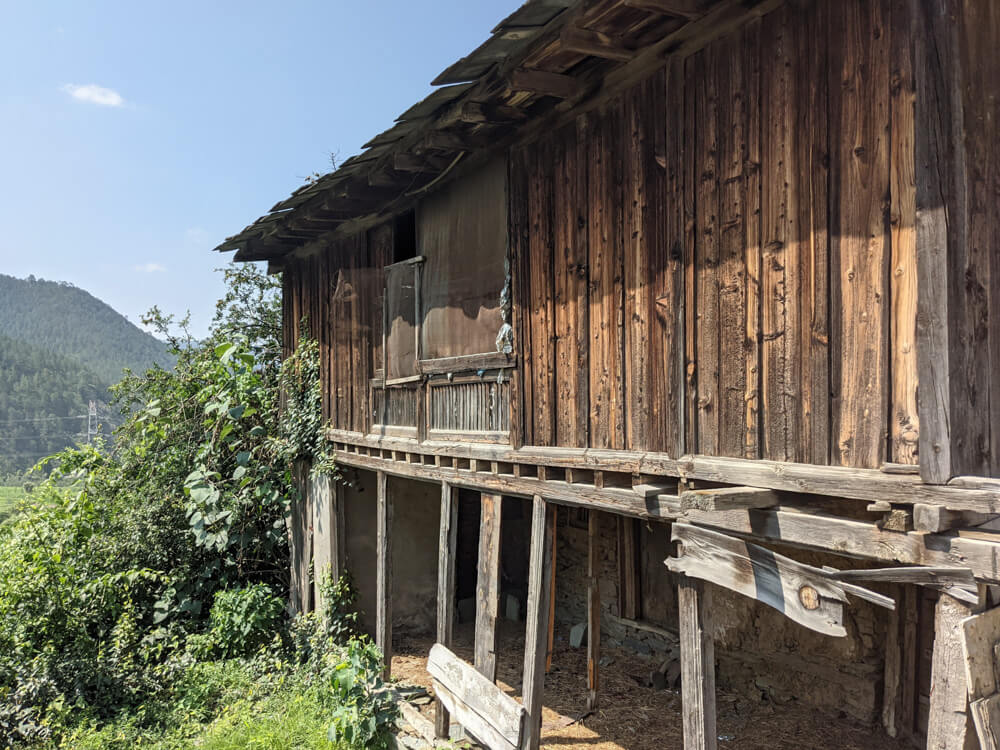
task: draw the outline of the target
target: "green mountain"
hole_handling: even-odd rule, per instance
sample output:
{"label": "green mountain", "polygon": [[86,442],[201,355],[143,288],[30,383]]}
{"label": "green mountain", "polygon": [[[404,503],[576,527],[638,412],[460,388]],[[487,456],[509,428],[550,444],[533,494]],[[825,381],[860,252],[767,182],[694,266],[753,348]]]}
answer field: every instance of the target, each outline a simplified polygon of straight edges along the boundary
{"label": "green mountain", "polygon": [[[106,415],[107,387],[100,377],[74,360],[4,336],[0,335],[0,477],[25,470],[43,457],[68,446],[87,439],[89,402],[101,402],[101,413]],[[90,429],[97,430],[100,419],[91,419]],[[105,423],[102,432],[110,426]]]}
{"label": "green mountain", "polygon": [[[127,367],[141,373],[155,363],[168,368],[172,363],[166,344],[140,329],[108,305],[83,290],[64,282],[54,282],[34,278],[20,279],[0,274],[0,334],[41,349],[73,359],[97,375],[105,385],[120,381],[123,368]],[[0,390],[6,385],[0,380]]]}

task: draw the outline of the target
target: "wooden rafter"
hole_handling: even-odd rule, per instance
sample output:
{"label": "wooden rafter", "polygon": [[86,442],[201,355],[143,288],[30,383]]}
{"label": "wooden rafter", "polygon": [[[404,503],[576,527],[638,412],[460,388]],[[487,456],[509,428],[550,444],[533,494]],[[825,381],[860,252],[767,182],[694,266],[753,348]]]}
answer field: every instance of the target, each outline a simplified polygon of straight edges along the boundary
{"label": "wooden rafter", "polygon": [[510,87],[515,90],[564,99],[571,98],[577,95],[580,89],[579,82],[571,76],[546,71],[523,68],[519,68],[511,72],[509,79]]}
{"label": "wooden rafter", "polygon": [[627,62],[635,58],[635,51],[626,47],[618,40],[608,34],[576,27],[568,27],[563,30],[560,38],[561,48],[567,51],[622,62]]}

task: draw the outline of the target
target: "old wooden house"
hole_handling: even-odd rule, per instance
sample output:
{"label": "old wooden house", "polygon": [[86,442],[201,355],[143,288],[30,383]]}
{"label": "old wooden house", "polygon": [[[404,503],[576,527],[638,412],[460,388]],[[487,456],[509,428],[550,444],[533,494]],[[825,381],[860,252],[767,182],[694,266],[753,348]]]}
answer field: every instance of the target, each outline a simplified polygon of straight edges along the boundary
{"label": "old wooden house", "polygon": [[[618,668],[601,654],[630,648],[681,689],[682,710],[661,712],[683,727],[684,748],[717,747],[716,690],[749,691],[783,711],[789,703],[839,713],[843,723],[928,748],[996,747],[1000,729],[994,649],[1000,638],[1000,534],[991,528],[1000,513],[1000,59],[1000,4],[992,0],[528,0],[477,49],[437,76],[435,90],[334,172],[309,183],[218,248],[283,274],[285,352],[293,351],[306,325],[320,345],[327,435],[347,481],[312,480],[296,521],[296,606],[312,607],[309,567],[351,571],[369,627],[391,663],[394,640],[419,638],[437,699],[437,732],[446,734],[450,718],[489,748],[538,748],[548,668],[578,680],[579,709],[625,710],[621,694],[601,691]],[[579,670],[565,660],[586,629]]]}

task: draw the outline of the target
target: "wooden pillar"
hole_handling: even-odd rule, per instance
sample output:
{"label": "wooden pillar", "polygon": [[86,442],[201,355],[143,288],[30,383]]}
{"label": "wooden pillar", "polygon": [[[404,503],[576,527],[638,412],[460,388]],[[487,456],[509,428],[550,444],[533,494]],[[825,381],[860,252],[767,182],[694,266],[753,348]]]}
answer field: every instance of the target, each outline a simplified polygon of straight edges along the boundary
{"label": "wooden pillar", "polygon": [[601,630],[601,612],[599,578],[599,516],[597,510],[591,509],[588,514],[588,589],[587,610],[588,618],[587,641],[587,670],[588,686],[587,711],[593,711],[597,705],[599,682],[599,669]]}
{"label": "wooden pillar", "polygon": [[553,505],[551,509],[553,520],[551,524],[551,548],[552,562],[549,570],[550,574],[548,608],[548,628],[546,644],[546,651],[545,672],[548,673],[551,669],[554,640],[555,605],[556,595],[556,561],[558,545],[557,534],[557,528],[558,506]]}
{"label": "wooden pillar", "polygon": [[523,702],[527,715],[522,750],[537,750],[540,742],[542,701],[549,625],[549,596],[553,563],[552,530],[555,526],[554,514],[546,502],[536,495],[533,500],[526,622],[523,680]]}
{"label": "wooden pillar", "polygon": [[289,605],[293,613],[306,613],[313,609],[312,585],[310,581],[310,570],[313,556],[312,545],[309,474],[311,465],[306,461],[297,461],[292,469],[294,485],[300,497],[292,504],[289,521],[290,565],[290,578]]}
{"label": "wooden pillar", "polygon": [[309,502],[310,506],[313,544],[312,556],[313,568],[313,601],[316,609],[322,609],[324,604],[321,593],[322,580],[325,575],[330,575],[335,582],[339,577],[338,540],[338,528],[334,496],[336,481],[326,474],[309,478]]}
{"label": "wooden pillar", "polygon": [[963,632],[961,621],[972,613],[969,607],[946,594],[941,594],[935,609],[935,632],[932,661],[930,702],[926,750],[972,750],[978,747],[978,741],[968,713],[968,694],[963,647]]}
{"label": "wooden pillar", "polygon": [[[455,595],[455,563],[458,522],[458,505],[457,491],[447,482],[442,482],[441,495],[439,543],[437,607],[437,642],[449,648],[452,647]],[[442,739],[449,739],[450,718],[447,710],[440,701],[435,699],[435,736]]]}
{"label": "wooden pillar", "polygon": [[900,731],[900,701],[902,692],[903,672],[903,640],[901,611],[903,603],[903,585],[896,585],[892,593],[897,606],[888,613],[885,648],[882,719],[884,729],[890,737],[897,737]]}
{"label": "wooden pillar", "polygon": [[392,521],[392,502],[387,492],[387,475],[379,470],[377,477],[377,582],[376,643],[384,655],[384,675],[387,680],[390,675],[392,654],[392,541],[391,537]]}
{"label": "wooden pillar", "polygon": [[681,575],[678,587],[682,704],[682,721],[684,750],[717,750],[714,643],[710,630],[710,608],[706,599],[707,590],[704,582]]}
{"label": "wooden pillar", "polygon": [[497,621],[498,617],[502,502],[501,495],[481,493],[481,515],[477,583],[474,665],[478,671],[490,680],[496,682]]}

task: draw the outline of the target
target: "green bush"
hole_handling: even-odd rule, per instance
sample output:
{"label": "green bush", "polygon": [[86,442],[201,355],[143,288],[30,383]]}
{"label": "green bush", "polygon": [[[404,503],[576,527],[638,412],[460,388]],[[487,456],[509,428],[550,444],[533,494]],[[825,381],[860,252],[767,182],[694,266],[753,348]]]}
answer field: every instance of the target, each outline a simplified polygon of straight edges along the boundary
{"label": "green bush", "polygon": [[209,617],[211,639],[220,654],[227,657],[246,655],[271,639],[279,624],[283,610],[283,603],[281,599],[273,595],[271,587],[266,584],[253,584],[246,587],[217,592]]}

